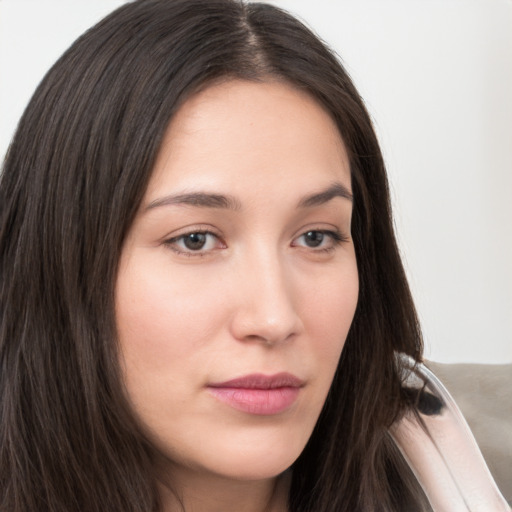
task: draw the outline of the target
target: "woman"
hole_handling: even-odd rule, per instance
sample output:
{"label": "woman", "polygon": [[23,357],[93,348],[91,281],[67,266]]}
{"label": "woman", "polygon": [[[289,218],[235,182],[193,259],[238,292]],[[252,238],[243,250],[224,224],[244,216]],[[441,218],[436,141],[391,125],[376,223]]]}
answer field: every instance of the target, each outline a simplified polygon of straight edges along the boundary
{"label": "woman", "polygon": [[7,155],[0,184],[1,324],[1,509],[12,511],[129,511],[220,510],[319,511],[417,510],[422,500],[406,466],[389,439],[388,428],[406,409],[394,354],[399,351],[421,359],[421,335],[393,233],[385,169],[368,114],[346,72],[316,36],[289,15],[272,6],[225,0],[138,0],[120,8],[76,41],[44,78],[24,114]]}

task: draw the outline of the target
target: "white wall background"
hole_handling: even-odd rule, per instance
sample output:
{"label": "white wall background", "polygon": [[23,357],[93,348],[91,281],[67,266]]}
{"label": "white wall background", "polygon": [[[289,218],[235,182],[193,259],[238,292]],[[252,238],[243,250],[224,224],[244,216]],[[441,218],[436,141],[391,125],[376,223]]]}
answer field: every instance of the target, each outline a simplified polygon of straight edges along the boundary
{"label": "white wall background", "polygon": [[[390,175],[398,233],[406,265],[424,329],[428,357],[438,361],[495,363],[512,362],[512,0],[273,0],[304,19],[338,52],[368,105],[382,143]],[[5,153],[10,137],[29,97],[47,69],[78,35],[123,1],[119,0],[0,0],[0,156]]]}

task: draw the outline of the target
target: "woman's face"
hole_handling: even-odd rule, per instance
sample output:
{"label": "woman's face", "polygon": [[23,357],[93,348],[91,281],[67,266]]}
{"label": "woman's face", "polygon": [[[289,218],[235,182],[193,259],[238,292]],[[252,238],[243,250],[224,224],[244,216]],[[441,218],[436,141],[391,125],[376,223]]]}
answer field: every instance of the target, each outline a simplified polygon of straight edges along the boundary
{"label": "woman's face", "polygon": [[184,103],[168,127],[142,206],[124,244],[116,290],[116,315],[126,389],[135,413],[176,474],[183,471],[247,480],[273,477],[288,468],[303,450],[323,406],[355,311],[358,294],[358,272],[350,230],[352,207],[349,163],[344,145],[332,119],[310,96],[281,82],[232,81],[209,87]]}

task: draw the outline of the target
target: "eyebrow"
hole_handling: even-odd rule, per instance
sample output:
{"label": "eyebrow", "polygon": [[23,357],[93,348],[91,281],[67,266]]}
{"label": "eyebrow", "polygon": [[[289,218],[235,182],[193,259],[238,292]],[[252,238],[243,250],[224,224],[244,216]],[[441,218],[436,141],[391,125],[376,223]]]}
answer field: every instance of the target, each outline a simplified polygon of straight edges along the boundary
{"label": "eyebrow", "polygon": [[[147,211],[158,207],[172,205],[187,205],[204,208],[218,208],[238,211],[242,209],[242,205],[238,199],[232,196],[228,195],[200,192],[194,192],[167,196],[156,199],[148,204],[145,209]],[[296,207],[301,208],[309,208],[322,205],[337,197],[344,198],[352,202],[353,198],[352,194],[343,184],[336,182],[331,185],[325,190],[309,195],[301,199]]]}
{"label": "eyebrow", "polygon": [[308,208],[322,205],[337,197],[345,198],[351,202],[353,202],[353,196],[349,189],[339,182],[335,182],[326,189],[322,191],[307,196],[301,199],[298,204],[298,208]]}
{"label": "eyebrow", "polygon": [[235,198],[233,196],[218,194],[198,192],[166,196],[153,201],[144,209],[147,211],[161,206],[174,205],[187,205],[205,208],[217,208],[228,209],[236,211],[241,209],[241,203]]}

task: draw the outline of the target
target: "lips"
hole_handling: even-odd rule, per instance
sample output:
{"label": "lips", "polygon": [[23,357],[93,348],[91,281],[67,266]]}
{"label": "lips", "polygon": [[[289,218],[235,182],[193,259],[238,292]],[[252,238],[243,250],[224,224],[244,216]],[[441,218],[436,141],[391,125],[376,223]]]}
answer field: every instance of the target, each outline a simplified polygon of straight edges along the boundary
{"label": "lips", "polygon": [[240,411],[256,415],[274,415],[284,412],[294,404],[305,382],[290,373],[280,373],[273,375],[254,374],[218,383],[214,383],[207,386],[208,391],[216,398],[222,402]]}

